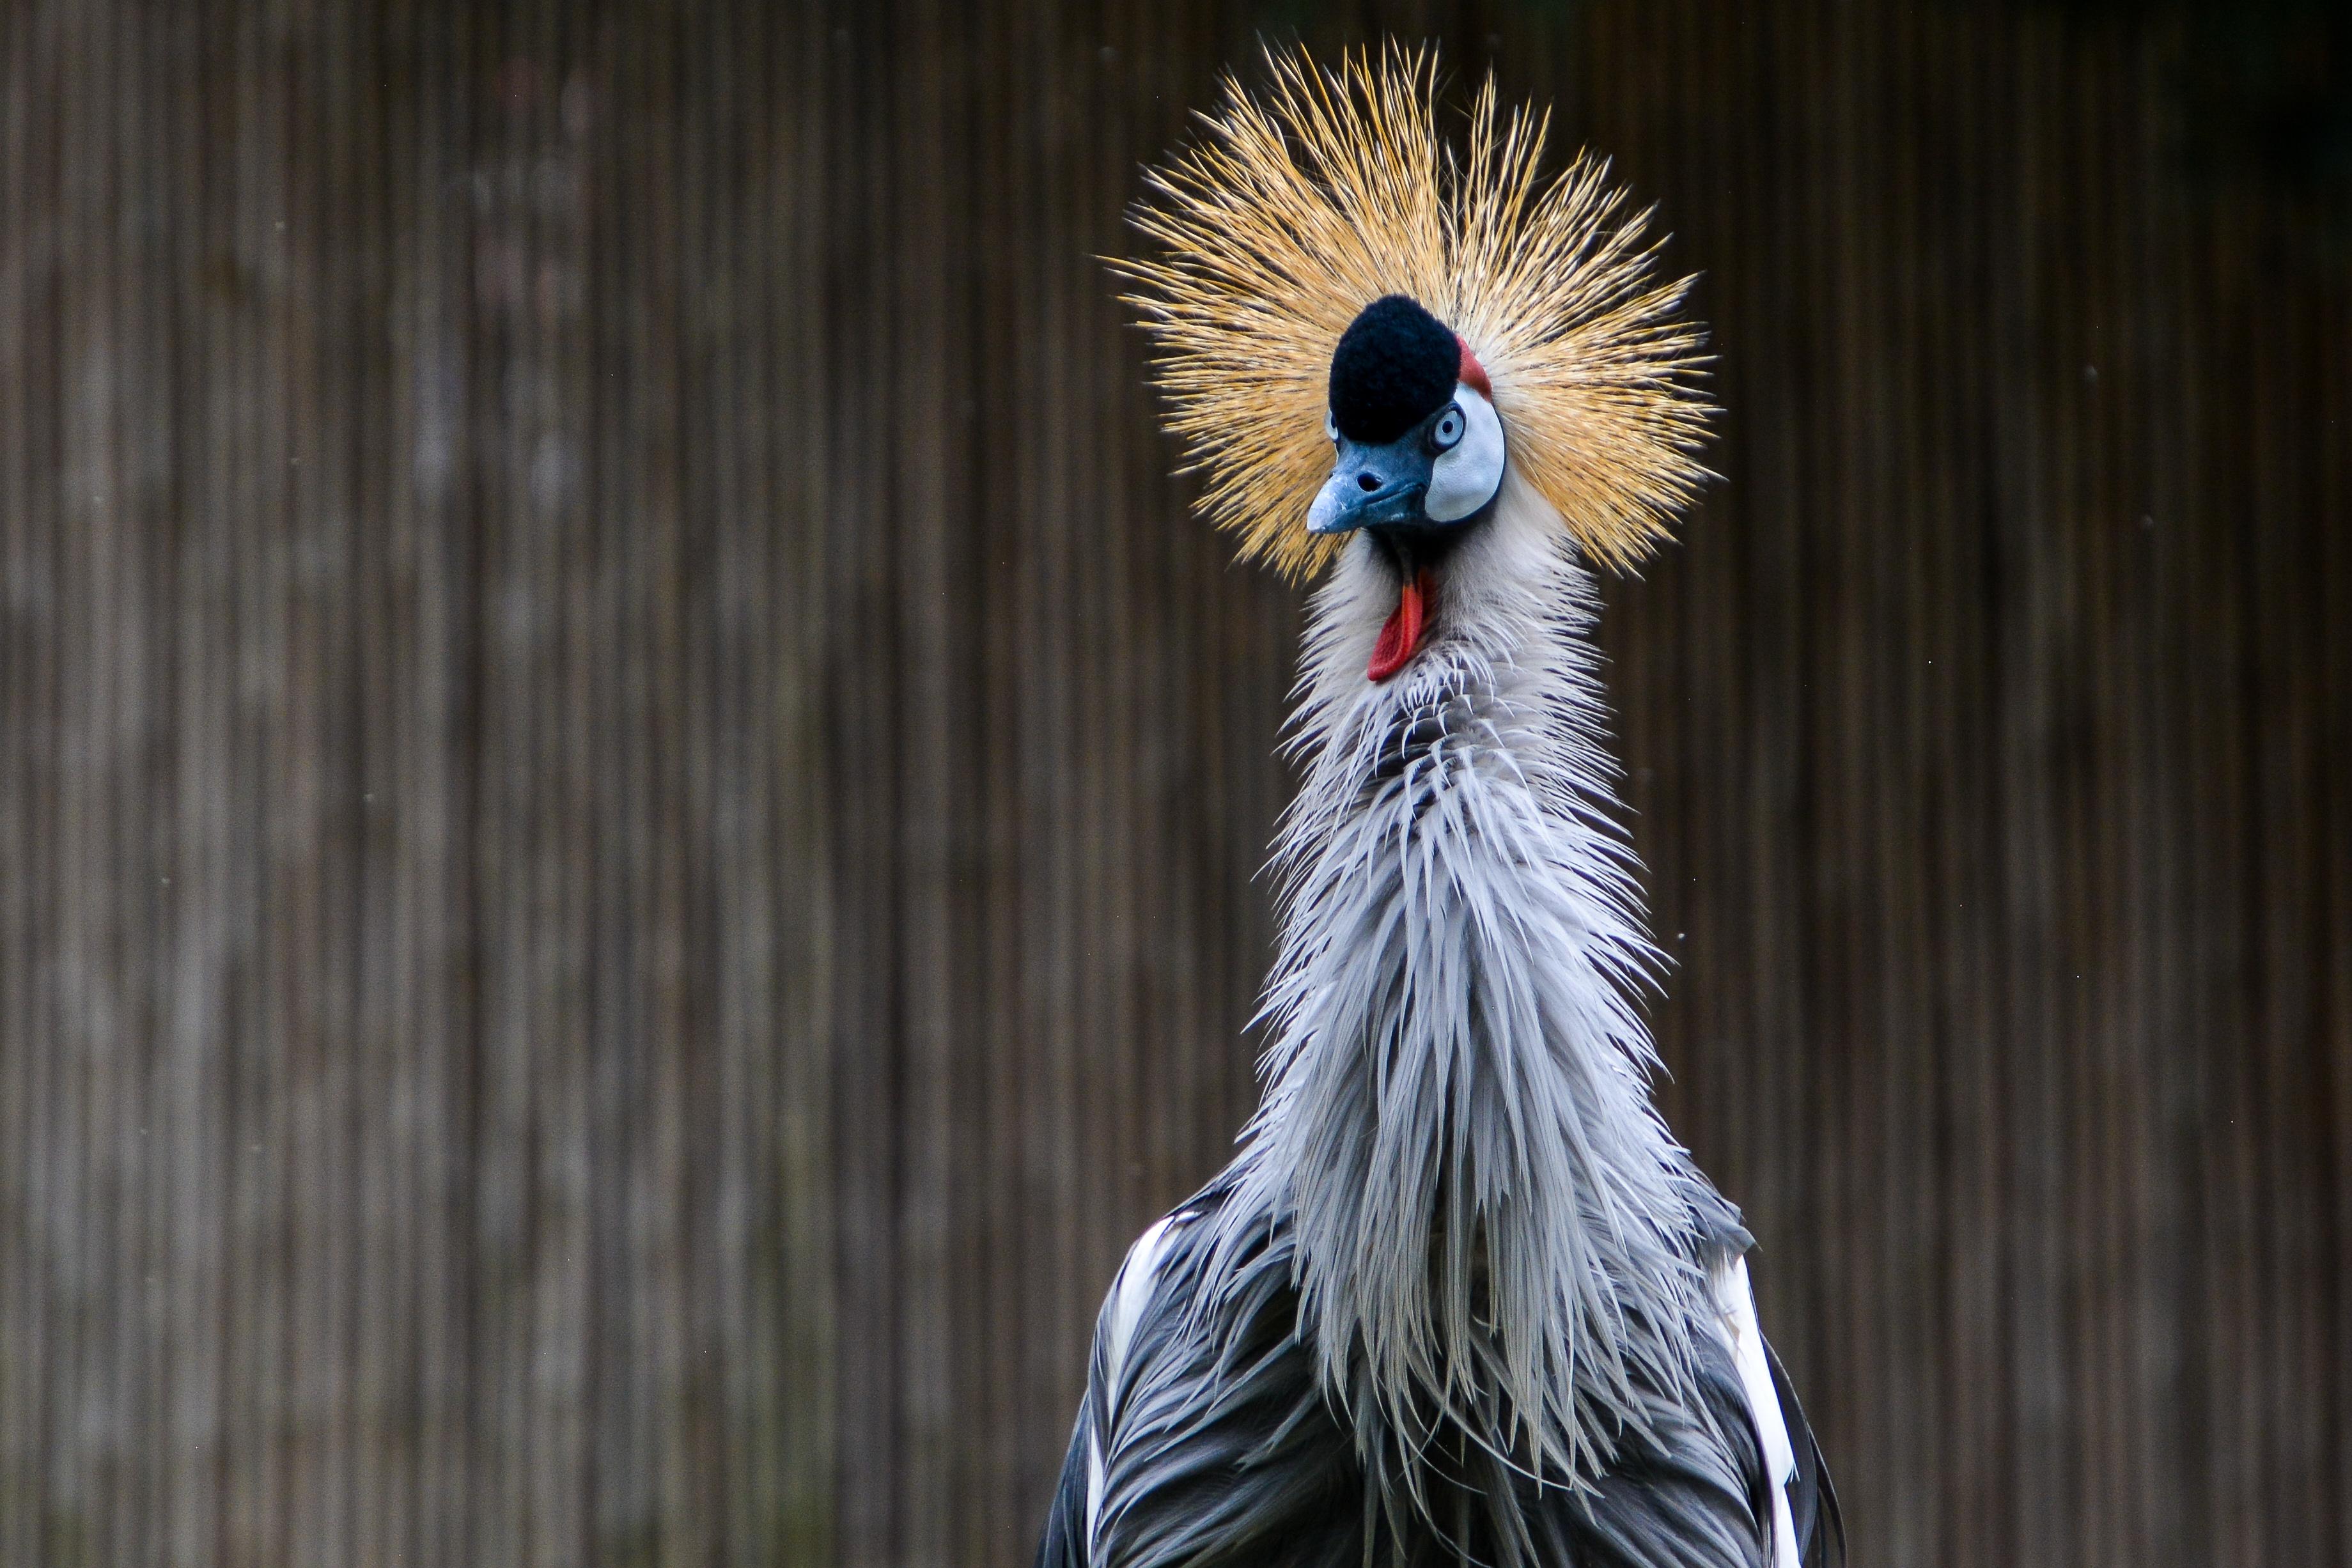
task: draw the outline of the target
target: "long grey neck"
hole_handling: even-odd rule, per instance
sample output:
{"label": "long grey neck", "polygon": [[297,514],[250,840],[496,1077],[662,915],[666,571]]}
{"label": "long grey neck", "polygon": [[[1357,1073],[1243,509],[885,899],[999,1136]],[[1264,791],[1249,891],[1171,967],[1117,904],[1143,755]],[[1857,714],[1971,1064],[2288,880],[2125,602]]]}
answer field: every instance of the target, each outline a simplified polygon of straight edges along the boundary
{"label": "long grey neck", "polygon": [[1684,1387],[1691,1360],[1687,1326],[1703,1289],[1695,1240],[1722,1206],[1654,1112],[1647,1086],[1654,1054],[1633,998],[1659,961],[1643,933],[1635,862],[1612,813],[1587,575],[1567,559],[1544,503],[1512,477],[1493,516],[1444,563],[1432,643],[1396,679],[1375,686],[1363,669],[1396,586],[1369,541],[1359,537],[1313,607],[1295,731],[1309,771],[1277,845],[1284,883],[1281,949],[1266,998],[1265,1096],[1244,1134],[1240,1175],[1294,1226],[1303,1313],[1329,1390],[1366,1416],[1409,1435],[1447,1421],[1552,1480],[1590,1480],[1659,1390]]}

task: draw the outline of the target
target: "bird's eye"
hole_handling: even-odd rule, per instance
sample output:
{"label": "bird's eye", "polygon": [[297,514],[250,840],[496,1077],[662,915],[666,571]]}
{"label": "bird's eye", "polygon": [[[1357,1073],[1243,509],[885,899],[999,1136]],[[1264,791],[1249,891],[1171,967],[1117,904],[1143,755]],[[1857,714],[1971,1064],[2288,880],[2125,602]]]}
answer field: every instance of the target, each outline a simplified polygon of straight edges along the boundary
{"label": "bird's eye", "polygon": [[1459,442],[1465,431],[1465,418],[1457,404],[1448,407],[1432,428],[1431,438],[1433,448],[1440,453],[1449,449]]}
{"label": "bird's eye", "polygon": [[1334,415],[1328,408],[1324,428],[1327,438],[1336,444],[1339,440],[1339,434]]}

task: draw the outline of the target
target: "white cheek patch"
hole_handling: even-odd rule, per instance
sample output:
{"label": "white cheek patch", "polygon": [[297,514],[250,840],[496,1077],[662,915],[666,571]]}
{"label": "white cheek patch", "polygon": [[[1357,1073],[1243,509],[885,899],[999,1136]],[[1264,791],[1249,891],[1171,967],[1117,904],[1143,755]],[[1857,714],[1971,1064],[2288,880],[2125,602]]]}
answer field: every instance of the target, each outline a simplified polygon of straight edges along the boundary
{"label": "white cheek patch", "polygon": [[1458,384],[1454,402],[1464,413],[1465,428],[1460,442],[1435,458],[1423,510],[1433,522],[1454,522],[1468,517],[1496,496],[1502,478],[1506,450],[1500,421],[1488,399],[1465,384]]}

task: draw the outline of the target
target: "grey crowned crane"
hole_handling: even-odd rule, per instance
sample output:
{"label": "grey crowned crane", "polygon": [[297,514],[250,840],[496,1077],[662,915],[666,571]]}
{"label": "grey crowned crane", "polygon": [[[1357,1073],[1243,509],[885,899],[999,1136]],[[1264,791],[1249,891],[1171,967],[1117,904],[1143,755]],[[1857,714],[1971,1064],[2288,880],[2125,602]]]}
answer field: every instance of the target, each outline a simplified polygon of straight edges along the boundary
{"label": "grey crowned crane", "polygon": [[1283,571],[1328,578],[1312,597],[1294,725],[1306,778],[1279,834],[1281,941],[1264,1004],[1263,1097],[1228,1167],[1134,1243],[1099,1314],[1086,1395],[1044,1534],[1042,1568],[1372,1568],[1391,1564],[1769,1566],[1825,1561],[1842,1531],[1817,1443],[1757,1322],[1740,1218],[1673,1136],[1649,1098],[1655,1057],[1636,1000],[1657,972],[1605,753],[1588,561],[1624,568],[1655,543],[1702,478],[1696,331],[1675,319],[1687,284],[1653,285],[1642,226],[1592,162],[1538,179],[1544,121],[1476,94],[1458,148],[1440,138],[1433,57],[1393,49],[1328,70],[1281,54],[1259,96],[1233,86],[1200,144],[1155,173],[1139,224],[1165,251],[1122,266],[1156,341],[1158,377],[1204,477],[1203,508]]}

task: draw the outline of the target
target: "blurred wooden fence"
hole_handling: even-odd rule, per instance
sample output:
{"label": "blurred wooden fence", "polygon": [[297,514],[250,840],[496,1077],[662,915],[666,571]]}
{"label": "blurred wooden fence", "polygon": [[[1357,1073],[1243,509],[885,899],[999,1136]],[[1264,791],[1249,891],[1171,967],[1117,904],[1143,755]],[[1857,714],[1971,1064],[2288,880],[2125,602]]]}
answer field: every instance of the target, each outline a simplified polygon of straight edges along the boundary
{"label": "blurred wooden fence", "polygon": [[1838,1467],[1861,1563],[2319,1564],[2352,1561],[2352,287],[2254,198],[2181,179],[2183,26],[2021,6],[1650,4],[1307,10],[885,0],[835,5],[20,3],[0,18],[0,1564],[1012,1564],[1024,1560],[1074,1406],[1090,1315],[1125,1240],[1217,1165],[1252,1096],[1245,1020],[1268,937],[1258,864],[1285,779],[1272,758],[1297,609],[1190,522],[1106,276],[1139,162],[1169,147],[1263,26],[1333,42],[1391,27],[1549,100],[1663,214],[1717,336],[1725,478],[1647,580],[1614,586],[1605,633],[1673,996],[1658,1009],[1673,1118],[1760,1234],[1763,1302]]}

